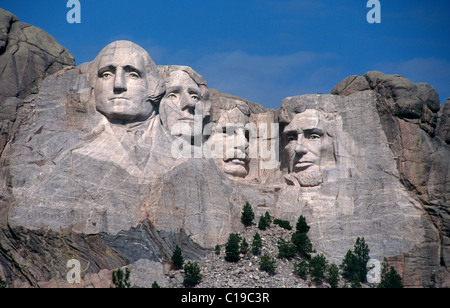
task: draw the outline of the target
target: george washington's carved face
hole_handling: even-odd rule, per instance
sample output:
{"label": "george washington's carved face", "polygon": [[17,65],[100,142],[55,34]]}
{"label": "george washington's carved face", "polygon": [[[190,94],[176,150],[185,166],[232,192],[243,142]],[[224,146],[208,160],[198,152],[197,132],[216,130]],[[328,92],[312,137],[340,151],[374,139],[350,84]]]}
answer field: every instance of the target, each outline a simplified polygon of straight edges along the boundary
{"label": "george washington's carved face", "polygon": [[97,110],[109,119],[128,121],[144,121],[156,113],[155,102],[152,102],[151,96],[158,92],[163,93],[162,80],[157,78],[157,69],[150,57],[143,49],[133,43],[125,41],[119,41],[106,46],[96,59],[96,72],[94,88],[95,101]]}

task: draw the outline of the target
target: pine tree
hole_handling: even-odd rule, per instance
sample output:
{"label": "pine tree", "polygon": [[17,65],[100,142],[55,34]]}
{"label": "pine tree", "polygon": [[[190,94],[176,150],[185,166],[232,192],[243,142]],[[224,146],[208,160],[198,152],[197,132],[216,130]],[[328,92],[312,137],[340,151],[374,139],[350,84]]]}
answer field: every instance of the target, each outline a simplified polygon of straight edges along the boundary
{"label": "pine tree", "polygon": [[386,288],[393,289],[404,288],[404,287],[401,276],[398,274],[394,267],[389,267],[389,266],[386,260],[383,263],[382,267],[381,280],[380,285],[379,283],[378,288]]}
{"label": "pine tree", "polygon": [[252,254],[256,256],[261,254],[262,244],[262,240],[260,235],[258,234],[260,233],[256,233],[254,236],[253,241],[251,245],[252,249]]}
{"label": "pine tree", "polygon": [[267,222],[267,223],[269,227],[272,222],[272,218],[269,212],[267,210],[264,216]]}
{"label": "pine tree", "polygon": [[263,231],[267,229],[268,226],[269,228],[269,223],[268,223],[266,218],[265,216],[261,216],[258,224],[258,229]]}
{"label": "pine tree", "polygon": [[297,248],[292,242],[288,242],[283,239],[279,239],[278,244],[279,253],[278,254],[278,258],[283,259],[292,260],[290,259],[294,258],[297,252]]}
{"label": "pine tree", "polygon": [[177,245],[175,249],[171,261],[172,259],[173,265],[173,269],[177,270],[181,270],[183,268],[184,260],[181,248]]}
{"label": "pine tree", "polygon": [[190,288],[194,287],[200,283],[203,277],[202,278],[201,270],[197,262],[192,263],[188,262],[184,267],[184,277],[183,284],[186,288]]}
{"label": "pine tree", "polygon": [[227,244],[226,242],[225,253],[225,260],[229,262],[238,262],[240,259],[240,236],[237,234],[233,233],[229,235],[229,238]]}
{"label": "pine tree", "polygon": [[215,248],[215,254],[219,256],[221,252],[221,248],[220,245],[216,245]]}
{"label": "pine tree", "polygon": [[301,215],[298,220],[296,226],[296,231],[297,233],[306,234],[309,232],[310,228],[310,227],[307,223],[305,217]]}
{"label": "pine tree", "polygon": [[244,255],[246,255],[248,251],[249,245],[246,240],[247,239],[243,238],[240,246],[240,252]]}
{"label": "pine tree", "polygon": [[260,270],[266,271],[268,274],[272,276],[275,275],[276,271],[276,260],[271,257],[266,253],[261,257],[260,264]]}
{"label": "pine tree", "polygon": [[152,289],[156,289],[161,288],[157,282],[155,280],[151,287]]}
{"label": "pine tree", "polygon": [[130,271],[127,267],[125,272],[125,274],[121,268],[118,268],[118,269],[112,272],[112,279],[113,287],[111,284],[111,288],[130,288],[131,286],[129,279],[130,279]]}
{"label": "pine tree", "polygon": [[249,227],[249,226],[253,225],[253,221],[255,217],[255,215],[250,204],[247,202],[243,209],[242,215],[241,217],[241,221],[245,227]]}
{"label": "pine tree", "polygon": [[342,273],[343,277],[356,285],[365,282],[369,269],[367,268],[367,264],[370,259],[369,252],[370,254],[370,250],[364,239],[358,237],[355,244],[353,252],[349,249],[341,265]]}
{"label": "pine tree", "polygon": [[337,265],[335,264],[330,264],[327,268],[327,274],[326,279],[328,283],[329,283],[331,288],[336,288],[338,287],[339,279],[339,269]]}
{"label": "pine tree", "polygon": [[301,257],[306,259],[309,260],[311,259],[311,253],[313,253],[314,252],[312,244],[307,234],[303,233],[297,233],[297,232],[292,235],[291,242],[296,246],[297,250],[297,251]]}
{"label": "pine tree", "polygon": [[328,262],[323,254],[320,254],[313,257],[310,262],[310,273],[313,279],[313,281],[316,285],[320,285],[325,277],[325,273],[327,265]]}

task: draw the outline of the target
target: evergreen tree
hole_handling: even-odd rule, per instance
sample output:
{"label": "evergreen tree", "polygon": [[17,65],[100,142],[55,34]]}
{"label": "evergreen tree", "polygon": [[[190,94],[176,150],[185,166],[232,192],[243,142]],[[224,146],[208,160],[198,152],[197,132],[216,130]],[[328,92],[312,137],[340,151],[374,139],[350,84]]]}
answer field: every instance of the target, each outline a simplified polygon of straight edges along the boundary
{"label": "evergreen tree", "polygon": [[381,277],[381,281],[379,285],[378,284],[378,288],[386,288],[393,289],[404,288],[404,287],[401,276],[398,274],[394,267],[389,267],[388,262],[387,264],[386,259],[383,263]]}
{"label": "evergreen tree", "polygon": [[189,288],[195,287],[197,285],[201,282],[202,278],[201,270],[197,262],[192,263],[188,262],[184,267],[184,278],[183,283],[184,287]]}
{"label": "evergreen tree", "polygon": [[296,246],[297,250],[297,251],[301,257],[306,259],[309,260],[311,259],[311,255],[314,251],[312,245],[312,244],[307,234],[303,233],[297,233],[297,232],[292,235],[291,242]]}
{"label": "evergreen tree", "polygon": [[365,282],[369,269],[367,268],[367,264],[370,259],[369,254],[370,250],[368,246],[365,242],[365,238],[360,238],[358,237],[355,244],[353,252],[349,249],[341,265],[342,273],[343,277],[356,285]]}
{"label": "evergreen tree", "polygon": [[243,255],[246,255],[248,251],[249,245],[246,240],[247,239],[243,238],[240,246],[240,250]]}
{"label": "evergreen tree", "polygon": [[179,270],[183,268],[184,260],[181,248],[177,245],[174,252],[172,257],[173,267],[175,270]]}
{"label": "evergreen tree", "polygon": [[276,271],[276,260],[271,257],[266,253],[261,257],[260,264],[260,270],[266,271],[268,274],[272,276],[275,275]]}
{"label": "evergreen tree", "polygon": [[309,273],[309,264],[305,261],[303,260],[299,262],[294,264],[294,273],[298,275],[301,279],[306,280]]}
{"label": "evergreen tree", "polygon": [[338,287],[339,279],[339,269],[337,265],[336,264],[332,264],[327,267],[327,274],[326,279],[328,283],[329,283],[331,288],[336,288]]}
{"label": "evergreen tree", "polygon": [[269,222],[268,224],[267,220],[265,216],[261,216],[258,224],[258,229],[259,229],[263,231],[267,229],[268,226],[269,228]]}
{"label": "evergreen tree", "polygon": [[267,210],[264,216],[268,224],[269,227],[272,222],[272,220],[271,216]]}
{"label": "evergreen tree", "polygon": [[253,239],[253,241],[251,245],[252,249],[252,254],[256,256],[261,254],[262,246],[262,240],[260,235],[258,234],[260,233],[256,233]]}
{"label": "evergreen tree", "polygon": [[156,289],[161,288],[157,282],[155,280],[151,287],[152,289]]}
{"label": "evergreen tree", "polygon": [[242,215],[241,217],[241,221],[245,227],[249,227],[249,226],[253,225],[253,221],[255,217],[255,215],[250,204],[247,202],[243,209]]}
{"label": "evergreen tree", "polygon": [[309,232],[310,228],[310,227],[307,223],[305,217],[301,215],[298,220],[296,226],[296,232],[302,234],[306,234]]}
{"label": "evergreen tree", "polygon": [[238,262],[240,259],[240,237],[238,234],[232,233],[229,237],[228,241],[225,248],[225,260],[229,262]]}
{"label": "evergreen tree", "polygon": [[278,244],[279,253],[278,254],[278,258],[283,259],[292,260],[290,259],[294,258],[297,252],[297,248],[292,242],[288,242],[283,239],[279,239]]}
{"label": "evergreen tree", "polygon": [[327,265],[327,261],[324,255],[320,254],[313,257],[310,262],[310,273],[312,277],[313,281],[316,285],[320,285],[325,277],[325,273]]}
{"label": "evergreen tree", "polygon": [[130,288],[131,286],[130,281],[129,283],[130,275],[130,271],[127,267],[125,272],[125,274],[121,268],[118,269],[112,272],[112,281],[113,285],[111,285],[111,288]]}

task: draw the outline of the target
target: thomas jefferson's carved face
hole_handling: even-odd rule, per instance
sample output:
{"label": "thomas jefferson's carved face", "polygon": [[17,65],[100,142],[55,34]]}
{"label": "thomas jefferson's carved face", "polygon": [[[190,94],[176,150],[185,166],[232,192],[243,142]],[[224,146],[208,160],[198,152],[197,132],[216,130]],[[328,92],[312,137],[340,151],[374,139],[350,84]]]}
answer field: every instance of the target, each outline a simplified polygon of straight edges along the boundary
{"label": "thomas jefferson's carved face", "polygon": [[97,110],[108,118],[112,119],[130,121],[143,121],[149,118],[154,111],[154,106],[148,98],[148,94],[149,88],[144,57],[143,55],[129,47],[123,47],[121,48],[114,48],[104,51],[99,61],[97,80],[95,86],[95,97]]}
{"label": "thomas jefferson's carved face", "polygon": [[201,92],[199,87],[189,75],[185,72],[180,70],[172,73],[170,77],[170,81],[166,83],[166,95],[162,100],[160,110],[163,121],[167,126],[168,130],[175,135],[178,133],[172,132],[172,127],[178,123],[183,123],[188,125],[193,132],[194,120],[194,115],[199,111],[195,109],[201,101]]}

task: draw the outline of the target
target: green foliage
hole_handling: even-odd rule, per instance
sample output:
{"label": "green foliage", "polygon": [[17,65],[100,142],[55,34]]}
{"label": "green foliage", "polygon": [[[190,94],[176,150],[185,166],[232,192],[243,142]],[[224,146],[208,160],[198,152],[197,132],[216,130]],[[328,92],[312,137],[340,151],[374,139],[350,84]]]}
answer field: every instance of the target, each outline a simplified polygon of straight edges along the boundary
{"label": "green foliage", "polygon": [[276,271],[276,260],[271,257],[266,253],[261,257],[260,264],[260,270],[265,271],[270,275],[272,276],[275,275]]}
{"label": "green foliage", "polygon": [[378,288],[382,288],[395,289],[404,288],[404,287],[401,276],[398,274],[394,267],[389,267],[388,262],[387,264],[386,259],[383,263],[381,277],[381,281],[379,285],[378,284]]}
{"label": "green foliage", "polygon": [[240,259],[240,242],[241,240],[239,235],[234,233],[233,233],[229,235],[229,238],[225,248],[225,260],[229,262],[238,262]]}
{"label": "green foliage", "polygon": [[301,215],[298,220],[296,226],[296,233],[305,234],[309,233],[310,227],[307,223],[305,217]]}
{"label": "green foliage", "polygon": [[184,260],[181,248],[177,245],[174,251],[173,255],[171,259],[173,263],[173,269],[177,270],[181,270],[183,268]]}
{"label": "green foliage", "polygon": [[246,255],[248,252],[249,245],[246,240],[247,239],[243,238],[240,246],[240,250],[242,254]]}
{"label": "green foliage", "polygon": [[275,224],[287,230],[292,230],[292,226],[290,225],[289,221],[277,219],[276,219],[272,222]]}
{"label": "green foliage", "polygon": [[112,281],[113,285],[111,285],[111,288],[130,288],[131,286],[129,279],[130,279],[130,271],[127,267],[125,273],[120,268],[112,272]]}
{"label": "green foliage", "polygon": [[327,273],[326,280],[329,284],[331,288],[336,288],[338,287],[339,279],[339,269],[337,265],[335,264],[330,264],[327,268]]}
{"label": "green foliage", "polygon": [[161,288],[157,282],[155,280],[151,287],[152,289],[156,289]]}
{"label": "green foliage", "polygon": [[220,245],[216,245],[215,248],[215,254],[219,256],[221,252],[221,248]]}
{"label": "green foliage", "polygon": [[249,226],[253,225],[253,221],[255,217],[255,215],[250,204],[247,202],[243,209],[242,215],[241,217],[241,221],[245,227],[249,227]]}
{"label": "green foliage", "polygon": [[364,238],[360,238],[358,237],[355,244],[353,252],[349,249],[341,265],[342,275],[343,277],[354,284],[355,286],[366,281],[366,277],[369,270],[367,268],[367,264],[370,259],[369,254],[370,250],[368,246],[365,242]]}
{"label": "green foliage", "polygon": [[278,258],[282,259],[286,259],[290,260],[290,259],[294,258],[297,252],[297,248],[293,243],[285,241],[284,239],[279,239],[278,244],[279,253],[278,254]]}
{"label": "green foliage", "polygon": [[263,231],[267,229],[270,225],[265,216],[261,216],[258,224],[258,229],[259,229]]}
{"label": "green foliage", "polygon": [[328,263],[324,255],[320,254],[315,256],[310,260],[310,273],[314,283],[318,285],[322,284],[322,281],[325,277],[325,272],[327,267],[327,263]]}
{"label": "green foliage", "polygon": [[312,245],[312,244],[307,234],[303,233],[297,233],[297,232],[292,235],[291,242],[296,246],[297,250],[297,251],[301,257],[306,259],[309,260],[311,259],[311,255],[314,251]]}
{"label": "green foliage", "polygon": [[269,227],[272,222],[272,218],[269,212],[267,210],[264,216],[266,220],[269,225]]}
{"label": "green foliage", "polygon": [[202,278],[202,276],[200,268],[197,262],[192,263],[188,262],[184,267],[184,278],[183,283],[184,287],[189,288],[195,287],[197,285],[201,282]]}
{"label": "green foliage", "polygon": [[301,279],[306,280],[309,273],[309,264],[304,260],[294,264],[294,273],[300,277]]}
{"label": "green foliage", "polygon": [[258,234],[260,233],[256,233],[254,236],[251,246],[252,248],[252,254],[256,256],[261,254],[262,244],[262,240],[260,235]]}

